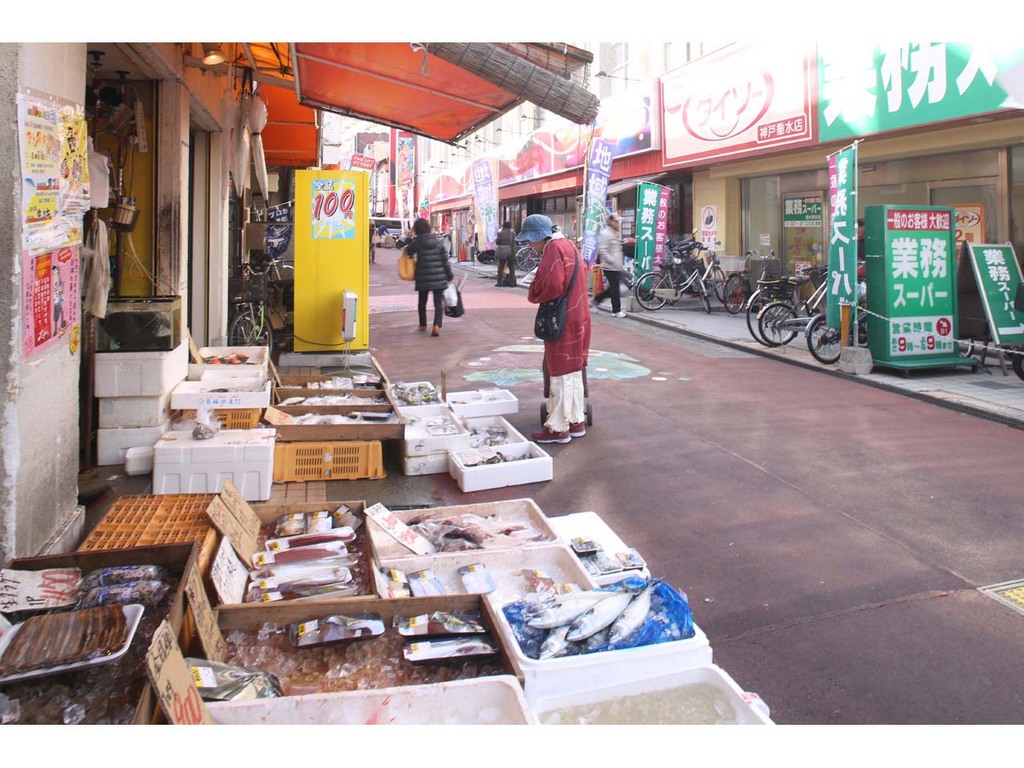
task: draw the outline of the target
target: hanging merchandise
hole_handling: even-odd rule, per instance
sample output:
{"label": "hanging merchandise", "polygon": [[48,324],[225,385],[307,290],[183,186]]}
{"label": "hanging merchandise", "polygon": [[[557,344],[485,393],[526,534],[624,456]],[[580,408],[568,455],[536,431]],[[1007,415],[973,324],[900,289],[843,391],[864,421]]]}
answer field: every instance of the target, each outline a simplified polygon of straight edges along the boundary
{"label": "hanging merchandise", "polygon": [[261,132],[267,123],[268,116],[266,103],[256,95],[252,98],[250,108],[248,124],[252,137],[252,150],[256,176],[264,201],[269,199],[268,181],[266,161],[262,140]]}
{"label": "hanging merchandise", "polygon": [[93,137],[89,136],[88,141],[89,191],[91,208],[99,209],[109,207],[111,187],[110,182],[110,157],[106,154],[95,150]]}
{"label": "hanging merchandise", "polygon": [[243,79],[243,84],[238,106],[237,120],[233,129],[233,163],[231,169],[236,194],[240,196],[248,185],[248,173],[250,162],[250,141],[249,118],[251,106],[251,99],[248,71]]}
{"label": "hanging merchandise", "polygon": [[85,271],[85,285],[84,310],[98,318],[104,318],[106,314],[107,302],[111,284],[109,252],[109,240],[107,226],[98,216],[94,216],[82,253],[83,267]]}

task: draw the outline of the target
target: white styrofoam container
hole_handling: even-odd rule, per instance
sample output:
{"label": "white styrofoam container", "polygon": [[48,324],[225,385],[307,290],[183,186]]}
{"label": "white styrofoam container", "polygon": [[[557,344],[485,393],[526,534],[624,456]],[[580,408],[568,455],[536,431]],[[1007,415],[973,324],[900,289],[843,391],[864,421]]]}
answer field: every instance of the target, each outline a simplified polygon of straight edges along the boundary
{"label": "white styrofoam container", "polygon": [[[558,542],[558,535],[551,527],[548,520],[534,500],[529,498],[507,500],[411,510],[393,510],[393,514],[405,524],[415,518],[442,518],[466,515],[474,515],[499,522],[502,527],[522,526],[526,532],[536,531],[537,537],[505,540],[501,547],[493,546],[488,549],[516,549],[520,547]],[[409,548],[395,540],[377,524],[370,520],[368,527],[372,550],[379,561],[416,556]]]}
{"label": "white styrofoam container", "polygon": [[153,469],[153,460],[154,452],[152,447],[134,447],[127,450],[125,456],[125,474],[131,476],[151,474]]}
{"label": "white styrofoam container", "polygon": [[245,354],[249,360],[243,364],[234,365],[199,363],[190,363],[187,368],[187,379],[192,380],[200,380],[203,374],[208,371],[218,371],[226,368],[230,368],[240,371],[259,371],[266,377],[268,370],[268,352],[266,347],[258,346],[251,347],[205,347],[197,350],[201,359],[207,359],[213,357],[225,357],[235,354]]}
{"label": "white styrofoam container", "polygon": [[205,705],[214,721],[220,724],[328,725],[380,723],[402,725],[498,725],[535,724],[518,680],[510,675],[494,676],[437,683],[335,693],[302,695],[245,701],[209,702]]}
{"label": "white styrofoam container", "polygon": [[[653,719],[648,714],[641,724],[650,725],[751,724],[774,724],[767,713],[746,699],[745,692],[726,671],[714,664],[640,679],[620,684],[577,693],[552,692],[530,700],[530,707],[540,724],[579,724],[575,721],[564,716],[563,711],[570,707],[610,703],[629,697],[647,697],[655,693],[678,699],[680,705],[672,709],[677,714],[687,712],[686,699],[688,692],[692,696],[698,686],[709,686],[715,689],[715,703],[721,718],[714,722],[692,722],[684,717]],[[603,720],[593,724],[609,725],[614,723]],[[613,724],[635,724],[620,722]]]}
{"label": "white styrofoam container", "polygon": [[[562,541],[571,548],[571,540],[575,537],[590,539],[599,545],[603,551],[613,557],[620,553],[626,552],[629,548],[596,512],[588,511],[561,516],[549,517],[550,524],[558,533]],[[637,576],[643,578],[650,578],[649,568],[641,567],[605,574],[594,577],[599,585],[604,586],[617,582],[628,576]]]}
{"label": "white styrofoam container", "polygon": [[199,380],[203,382],[218,381],[228,380],[237,378],[249,380],[254,380],[262,383],[268,381],[267,371],[256,366],[241,365],[235,366],[223,365],[213,367],[212,369],[204,372],[200,375]]}
{"label": "white styrofoam container", "polygon": [[552,480],[553,474],[553,462],[550,455],[533,442],[526,442],[502,446],[497,449],[507,456],[513,456],[520,459],[515,461],[475,466],[466,466],[460,458],[460,451],[449,452],[449,472],[456,481],[463,493]]}
{"label": "white styrofoam container", "polygon": [[179,383],[171,393],[171,407],[176,410],[187,409],[197,409],[202,407],[217,408],[265,408],[270,405],[271,385],[269,381],[260,382],[256,379],[234,378],[229,380],[193,381],[186,380]]}
{"label": "white styrofoam container", "polygon": [[378,595],[387,598],[387,591],[379,568],[396,568],[407,574],[429,568],[435,573],[447,594],[467,594],[458,568],[478,564],[483,565],[495,583],[496,589],[485,596],[497,612],[501,606],[517,601],[532,590],[523,574],[524,569],[540,571],[559,584],[574,584],[583,590],[595,589],[596,584],[568,549],[563,544],[548,544],[501,551],[474,550],[380,561],[378,568],[373,569]]}
{"label": "white styrofoam container", "polygon": [[403,421],[410,424],[415,423],[421,419],[435,417],[440,415],[455,416],[454,412],[445,403],[410,406],[412,405],[400,405],[396,403],[395,408]]}
{"label": "white styrofoam container", "polygon": [[95,354],[94,383],[94,396],[98,398],[159,396],[171,392],[176,384],[187,376],[188,368],[188,342],[183,342],[172,351],[132,352],[108,352]]}
{"label": "white styrofoam container", "polygon": [[404,455],[405,447],[403,442],[403,452],[402,461],[403,473],[407,476],[419,476],[433,474],[444,474],[448,472],[448,452],[432,454],[408,456]]}
{"label": "white styrofoam container", "polygon": [[446,401],[453,411],[463,417],[497,416],[501,415],[514,414],[518,412],[518,400],[510,391],[497,388],[447,393]]}
{"label": "white styrofoam container", "polygon": [[170,392],[158,395],[138,397],[109,397],[99,398],[98,409],[99,418],[98,423],[99,428],[106,429],[146,427],[153,427],[167,422],[171,417]]}
{"label": "white styrofoam container", "polygon": [[479,447],[477,438],[473,434],[474,430],[484,431],[489,427],[496,427],[505,430],[507,436],[504,444],[528,442],[527,438],[517,430],[504,418],[500,416],[486,416],[482,417],[464,417],[463,422],[470,433],[470,449]]}
{"label": "white styrofoam container", "polygon": [[269,499],[273,480],[273,460],[276,431],[272,429],[255,429],[251,430],[221,430],[210,439],[196,440],[189,431],[170,431],[154,444],[153,494],[200,493],[220,493],[225,480],[230,478],[245,499],[251,501],[264,501]]}
{"label": "white styrofoam container", "polygon": [[169,422],[155,427],[97,429],[97,462],[98,466],[118,465],[125,464],[127,449],[138,447],[152,448],[169,429]]}
{"label": "white styrofoam container", "polygon": [[694,623],[695,636],[682,640],[540,660],[527,657],[523,652],[503,611],[499,608],[496,612],[495,628],[518,675],[524,682],[527,698],[531,703],[543,697],[584,692],[604,687],[630,683],[636,680],[706,666],[712,663],[712,650],[706,634]]}
{"label": "white styrofoam container", "polygon": [[[415,456],[465,450],[470,447],[470,434],[461,420],[449,411],[447,414],[443,413],[433,416],[420,417],[407,422],[404,429],[403,456]],[[445,426],[455,430],[456,434],[431,434],[430,422],[443,420]]]}

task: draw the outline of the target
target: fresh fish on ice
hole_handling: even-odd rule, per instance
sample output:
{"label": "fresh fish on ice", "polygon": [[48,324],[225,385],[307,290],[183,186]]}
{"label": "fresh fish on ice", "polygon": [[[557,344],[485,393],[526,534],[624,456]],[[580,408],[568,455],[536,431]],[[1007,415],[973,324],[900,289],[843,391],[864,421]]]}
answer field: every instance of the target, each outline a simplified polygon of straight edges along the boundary
{"label": "fresh fish on ice", "polygon": [[539,614],[530,619],[526,624],[530,627],[536,629],[551,629],[572,623],[598,602],[607,599],[609,595],[614,593],[594,591],[573,593],[556,597],[549,604],[545,604]]}
{"label": "fresh fish on ice", "polygon": [[570,643],[566,640],[566,635],[569,629],[569,624],[567,624],[556,628],[551,631],[540,647],[538,659],[543,660],[557,657],[565,655]]}
{"label": "fresh fish on ice", "polygon": [[573,622],[566,636],[568,641],[575,641],[584,640],[611,625],[622,613],[633,599],[633,593],[626,591],[612,592],[609,597],[597,602]]}
{"label": "fresh fish on ice", "polygon": [[609,643],[617,643],[630,637],[641,627],[650,612],[652,595],[655,584],[651,584],[635,596],[623,612],[612,624],[609,639]]}

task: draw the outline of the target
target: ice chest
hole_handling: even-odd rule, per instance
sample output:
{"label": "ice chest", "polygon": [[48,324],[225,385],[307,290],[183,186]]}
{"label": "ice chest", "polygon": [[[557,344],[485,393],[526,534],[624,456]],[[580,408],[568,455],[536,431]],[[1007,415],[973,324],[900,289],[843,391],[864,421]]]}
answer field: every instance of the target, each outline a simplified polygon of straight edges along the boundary
{"label": "ice chest", "polygon": [[464,450],[470,448],[470,433],[458,417],[449,409],[439,409],[439,413],[408,419],[404,429],[403,455],[412,456],[442,453],[457,450]]}
{"label": "ice chest", "polygon": [[94,396],[98,398],[119,397],[143,397],[163,395],[173,390],[174,386],[186,377],[188,370],[188,345],[184,341],[171,351],[131,352],[112,352],[95,355],[94,382]]}
{"label": "ice chest", "polygon": [[97,465],[104,466],[121,464],[125,463],[127,451],[131,448],[149,448],[154,446],[169,429],[169,422],[155,427],[149,427],[102,429],[97,429]]}
{"label": "ice chest", "polygon": [[[220,371],[229,367],[236,372],[247,371],[258,378],[261,372],[265,379],[268,369],[268,352],[266,347],[258,346],[250,347],[206,347],[198,349],[198,355],[204,362],[188,364],[186,373],[188,380],[200,380],[203,374],[209,371]],[[245,356],[245,363],[221,363],[205,362],[223,358],[230,358],[234,356]]]}
{"label": "ice chest", "polygon": [[407,476],[420,476],[432,474],[444,474],[448,472],[448,452],[412,456],[406,455],[405,443],[403,441],[402,450],[402,462],[403,474]]}
{"label": "ice chest", "polygon": [[153,478],[153,494],[202,493],[218,493],[222,490],[225,479],[230,479],[247,501],[269,500],[273,478],[275,429],[256,429],[251,430],[221,430],[210,439],[196,440],[188,431],[168,432],[154,445]]}
{"label": "ice chest", "polygon": [[182,381],[175,386],[171,398],[171,407],[176,410],[203,408],[265,408],[270,405],[271,382],[267,381],[261,382],[257,379],[233,378],[224,380],[190,381]]}
{"label": "ice chest", "polygon": [[501,415],[514,414],[518,412],[518,399],[508,390],[496,389],[474,390],[448,393],[446,399],[449,406],[459,415],[463,417],[497,416]]}
{"label": "ice chest", "polygon": [[631,681],[578,693],[553,692],[531,699],[531,708],[540,724],[581,724],[578,712],[574,714],[573,707],[589,708],[587,724],[648,724],[652,725],[773,724],[768,714],[748,700],[740,686],[720,666],[710,665]]}
{"label": "ice chest", "polygon": [[505,445],[528,442],[527,438],[512,426],[505,418],[498,416],[487,416],[483,417],[464,417],[463,422],[470,433],[470,448],[477,448],[489,444],[487,439],[489,429],[495,434],[505,433],[505,440],[501,443],[492,442],[493,445]]}
{"label": "ice chest", "polygon": [[158,395],[138,397],[118,397],[100,398],[98,404],[99,428],[106,429],[152,427],[167,423],[171,419],[170,392]]}
{"label": "ice chest", "polygon": [[206,705],[213,719],[219,724],[247,724],[254,725],[365,724],[372,720],[402,725],[506,725],[531,724],[535,722],[528,708],[524,693],[517,679],[509,674],[485,678],[461,680],[432,684],[401,686],[371,690],[321,694],[310,694],[252,701],[224,702],[211,702]]}
{"label": "ice chest", "polygon": [[535,443],[527,442],[499,446],[496,450],[515,460],[492,464],[469,465],[467,452],[453,451],[449,453],[449,472],[463,492],[468,492],[548,481],[553,478],[553,462],[550,456]]}
{"label": "ice chest", "polygon": [[[629,548],[596,512],[589,511],[548,518],[551,526],[557,531],[564,542],[571,547],[571,540],[576,537],[592,540],[606,553],[613,558],[619,553],[627,552]],[[617,582],[630,575],[634,575],[644,578],[650,578],[650,572],[646,567],[626,569],[594,577],[598,584],[603,586]]]}

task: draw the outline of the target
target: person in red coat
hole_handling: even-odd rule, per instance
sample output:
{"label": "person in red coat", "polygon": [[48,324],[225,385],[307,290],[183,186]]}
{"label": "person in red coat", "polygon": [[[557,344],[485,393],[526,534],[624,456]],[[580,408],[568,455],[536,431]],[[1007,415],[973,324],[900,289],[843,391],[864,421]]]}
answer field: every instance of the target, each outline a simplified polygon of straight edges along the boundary
{"label": "person in red coat", "polygon": [[575,244],[556,232],[549,217],[539,214],[531,214],[524,220],[516,242],[528,242],[541,259],[529,288],[528,301],[537,304],[554,300],[566,294],[576,265],[576,276],[568,296],[565,331],[559,340],[544,342],[544,365],[549,377],[548,417],[541,431],[531,434],[531,439],[539,443],[567,443],[574,437],[582,437],[586,434],[585,401],[583,374],[588,362],[591,328],[591,318],[587,291],[588,275],[587,268]]}

